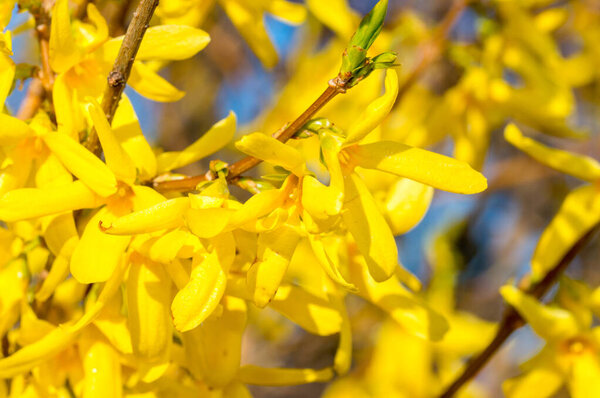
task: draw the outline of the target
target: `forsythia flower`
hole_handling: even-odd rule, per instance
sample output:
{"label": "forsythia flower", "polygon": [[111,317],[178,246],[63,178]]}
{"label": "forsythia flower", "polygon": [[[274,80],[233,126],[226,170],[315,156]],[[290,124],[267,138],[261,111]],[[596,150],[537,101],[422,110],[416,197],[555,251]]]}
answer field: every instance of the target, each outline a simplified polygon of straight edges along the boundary
{"label": "forsythia flower", "polygon": [[[93,25],[70,20],[67,0],[58,0],[54,6],[50,38],[50,65],[57,75],[52,94],[57,114],[58,129],[65,129],[67,134],[78,138],[78,133],[84,129],[84,117],[81,108],[87,102],[86,97],[99,99],[105,86],[105,79],[118,53],[123,37],[109,39],[107,23],[93,4],[88,4],[87,13]],[[208,34],[201,30],[186,26],[172,25],[162,25],[148,28],[134,62],[128,82],[138,93],[152,100],[165,102],[179,100],[185,94],[174,87],[142,61],[160,61],[181,60],[191,57],[204,48],[210,41]]]}
{"label": "forsythia flower", "polygon": [[[539,353],[522,365],[524,375],[506,381],[503,386],[507,397],[512,398],[536,396],[541,398],[552,396],[565,382],[573,398],[592,397],[600,394],[600,384],[596,383],[600,375],[600,356],[597,351],[600,344],[597,327],[592,327],[592,316],[589,309],[575,303],[575,308],[564,308],[543,305],[534,298],[511,286],[505,286],[501,289],[502,297],[526,319],[536,334],[545,340],[546,344]],[[574,285],[566,289],[575,289]]]}
{"label": "forsythia flower", "polygon": [[542,279],[548,270],[555,266],[561,257],[568,251],[570,247],[596,224],[600,221],[600,194],[598,182],[600,178],[600,163],[593,159],[586,156],[573,154],[566,151],[547,147],[523,135],[515,125],[508,125],[505,131],[506,140],[541,163],[554,169],[591,183],[577,188],[570,192],[564,200],[558,212],[543,232],[532,258],[532,277],[536,280]]}

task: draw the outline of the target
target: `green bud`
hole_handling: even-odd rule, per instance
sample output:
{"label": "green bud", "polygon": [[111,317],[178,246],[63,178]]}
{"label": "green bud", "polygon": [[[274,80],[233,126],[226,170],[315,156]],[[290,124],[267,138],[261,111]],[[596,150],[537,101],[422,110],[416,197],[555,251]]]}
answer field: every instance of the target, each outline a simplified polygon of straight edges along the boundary
{"label": "green bud", "polygon": [[380,0],[367,15],[363,18],[357,30],[350,41],[350,46],[356,46],[368,50],[380,33],[382,29],[384,20],[387,12],[388,2],[387,0]]}
{"label": "green bud", "polygon": [[386,52],[380,54],[373,58],[372,57],[372,62],[375,64],[382,64],[393,65],[397,58],[397,57],[396,53],[392,52]]}
{"label": "green bud", "polygon": [[394,63],[397,57],[395,53],[391,52],[387,52],[378,55],[373,58],[367,58],[365,61],[363,66],[355,70],[350,78],[347,82],[345,87],[350,88],[354,86],[371,74],[374,70],[379,69],[383,69],[391,67],[396,66]]}
{"label": "green bud", "polygon": [[367,52],[375,40],[382,30],[384,20],[387,12],[388,0],[380,0],[374,7],[362,20],[357,30],[352,37],[348,46],[344,52],[342,60],[342,66],[339,74],[344,78],[353,74],[356,69],[361,67],[367,59]]}
{"label": "green bud", "polygon": [[307,130],[313,133],[318,133],[319,130],[323,128],[328,128],[332,126],[332,122],[329,119],[321,117],[319,118],[312,119],[303,125],[302,130]]}

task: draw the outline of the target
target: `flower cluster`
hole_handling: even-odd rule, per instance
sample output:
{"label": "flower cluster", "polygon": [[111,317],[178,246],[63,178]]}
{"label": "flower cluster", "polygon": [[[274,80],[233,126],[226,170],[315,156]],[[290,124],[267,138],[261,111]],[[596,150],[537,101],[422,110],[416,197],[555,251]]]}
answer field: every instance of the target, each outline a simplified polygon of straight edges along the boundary
{"label": "flower cluster", "polygon": [[[107,85],[127,84],[144,98],[160,102],[176,102],[186,95],[158,72],[170,62],[192,58],[210,43],[209,34],[200,29],[212,13],[222,11],[266,69],[274,67],[279,59],[262,17],[268,14],[291,24],[305,24],[319,46],[299,46],[298,57],[279,100],[254,122],[255,133],[242,132],[232,111],[184,149],[168,152],[148,142],[129,97],[106,98],[107,79],[135,31],[110,38],[110,25],[94,2],[73,5],[66,0],[17,2],[33,18],[13,31],[6,30],[16,3],[11,0],[0,0],[0,220],[0,337],[0,397],[249,397],[253,386],[285,386],[332,381],[324,397],[431,397],[453,381],[467,356],[479,353],[493,337],[496,326],[465,311],[454,297],[465,262],[458,248],[466,223],[454,222],[437,234],[426,255],[432,270],[427,286],[400,263],[397,237],[416,227],[428,212],[435,190],[467,195],[484,192],[488,185],[482,171],[493,133],[510,119],[559,138],[582,138],[586,135],[566,123],[576,104],[573,89],[596,82],[598,18],[586,16],[584,7],[537,9],[540,2],[489,2],[499,20],[481,13],[480,43],[443,43],[439,31],[431,36],[418,16],[404,12],[393,27],[382,29],[389,2],[380,0],[362,22],[345,1],[227,0],[166,0],[159,3],[151,25],[138,32],[140,43],[125,75]],[[538,301],[544,291],[506,285],[499,290],[506,304],[546,342],[542,350],[522,367],[525,373],[504,383],[508,397],[550,396],[565,384],[574,397],[600,396],[600,339],[593,320],[600,312],[600,292],[565,276],[552,306]],[[571,191],[541,236],[532,259],[528,287],[543,284],[578,242],[600,224],[600,163],[591,158],[548,147],[523,135],[514,123],[505,128],[506,141],[547,166],[590,183]],[[314,336],[338,336],[330,359],[321,367],[291,367],[245,361],[248,331],[273,315]],[[434,50],[420,63],[427,64],[447,45],[447,56],[462,73],[447,90],[437,93],[417,83],[419,60],[413,76],[396,65],[395,47],[410,64],[416,42]],[[372,354],[352,370],[357,328],[356,299],[382,319]],[[25,117],[4,105],[20,80],[43,81],[37,104]],[[13,34],[32,32],[40,43],[41,65],[29,68],[14,62]],[[553,35],[571,12],[585,44],[577,55],[563,56]],[[197,162],[209,164],[210,170],[196,178],[185,178],[178,170]],[[231,165],[214,157],[226,149],[248,158]],[[425,148],[452,140],[454,158]],[[141,0],[151,19],[156,2]],[[329,85],[320,97],[311,81]],[[101,156],[89,143],[98,138]],[[467,394],[484,394],[477,384]],[[104,105],[117,100],[114,114]]]}

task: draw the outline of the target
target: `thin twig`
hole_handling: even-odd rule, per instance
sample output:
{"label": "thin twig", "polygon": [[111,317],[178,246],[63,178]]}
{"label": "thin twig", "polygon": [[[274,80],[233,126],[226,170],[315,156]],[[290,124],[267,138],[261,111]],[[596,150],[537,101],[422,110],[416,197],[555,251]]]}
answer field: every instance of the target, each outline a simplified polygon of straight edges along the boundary
{"label": "thin twig", "polygon": [[[401,86],[396,103],[416,81],[424,71],[439,55],[450,29],[469,2],[469,0],[456,0],[450,9],[438,26],[432,39],[427,45],[424,50],[422,59]],[[279,135],[273,135],[284,143],[295,134],[320,109],[339,93],[343,92],[343,88],[330,83],[330,85],[314,103]],[[202,175],[175,180],[155,180],[153,184],[154,188],[161,192],[172,191],[191,191],[201,182],[211,179],[213,175],[209,172]],[[258,159],[251,157],[246,157],[230,166],[227,180],[232,182],[245,172],[262,162]]]}
{"label": "thin twig", "polygon": [[42,81],[40,77],[36,76],[32,78],[25,97],[21,103],[18,111],[16,117],[21,120],[27,120],[31,118],[35,115],[46,95],[46,91],[43,85]]}
{"label": "thin twig", "polygon": [[[512,306],[507,306],[495,336],[486,348],[479,354],[469,360],[464,370],[447,388],[440,396],[440,398],[450,398],[463,386],[474,377],[476,376],[513,332],[526,324],[524,319],[520,315]],[[526,293],[540,299],[552,287],[559,277],[583,248],[591,239],[600,227],[600,223],[590,230],[575,243],[561,259],[556,266],[547,273],[542,280],[532,283],[525,279],[519,285],[520,289]]]}
{"label": "thin twig", "polygon": [[41,67],[37,73],[37,76],[33,77],[24,100],[23,100],[17,113],[17,117],[22,120],[26,120],[32,118],[40,107],[45,98],[51,99],[51,95],[47,94],[52,92],[52,88],[54,83],[54,74],[50,66],[49,46],[50,14],[50,10],[52,6],[52,2],[48,0],[44,0],[38,6],[30,8],[30,11],[34,17],[35,23],[35,30],[39,45],[40,53]]}
{"label": "thin twig", "polygon": [[35,17],[36,23],[36,31],[40,46],[40,52],[42,68],[40,74],[43,86],[47,93],[51,93],[54,82],[54,74],[50,65],[49,45],[50,31],[50,12],[53,2],[49,0],[44,0],[39,10]]}
{"label": "thin twig", "polygon": [[[107,86],[105,90],[102,102],[102,108],[110,124],[111,123],[132,68],[134,60],[154,12],[158,4],[158,0],[141,0],[133,15],[132,21],[129,25],[113,67],[107,78]],[[93,129],[86,140],[85,145],[88,149],[98,155],[101,153],[101,149],[96,131]]]}
{"label": "thin twig", "polygon": [[414,85],[427,69],[441,54],[447,40],[450,30],[454,25],[471,0],[455,0],[436,29],[430,40],[423,44],[421,52],[421,57],[419,61],[401,85],[398,94],[395,105],[398,105],[405,94]]}
{"label": "thin twig", "polygon": [[[275,133],[273,137],[280,141],[285,142],[294,136],[301,128],[308,121],[325,105],[330,101],[338,94],[344,92],[343,83],[333,79],[323,93],[297,118],[293,122],[283,129]],[[171,191],[189,191],[194,190],[199,183],[214,178],[209,171],[207,174],[177,180],[161,181],[155,181],[153,185],[155,189],[162,192]],[[248,156],[232,164],[228,169],[227,180],[232,183],[244,173],[261,163],[261,160]]]}

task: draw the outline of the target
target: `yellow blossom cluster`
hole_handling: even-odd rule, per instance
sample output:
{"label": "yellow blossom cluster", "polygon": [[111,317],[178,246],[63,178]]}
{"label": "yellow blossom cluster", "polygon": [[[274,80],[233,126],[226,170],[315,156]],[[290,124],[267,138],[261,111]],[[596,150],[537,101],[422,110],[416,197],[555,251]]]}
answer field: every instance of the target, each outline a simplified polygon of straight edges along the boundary
{"label": "yellow blossom cluster", "polygon": [[[573,57],[562,57],[552,34],[572,11],[581,31],[600,28],[582,15],[585,9],[530,11],[537,6],[513,1],[492,2],[505,24],[489,27],[478,48],[449,44],[449,56],[466,69],[454,86],[440,95],[412,82],[406,71],[396,69],[394,50],[399,41],[409,47],[422,39],[437,44],[417,16],[403,13],[397,25],[381,30],[389,2],[381,0],[362,21],[345,1],[227,0],[161,0],[151,25],[141,32],[141,42],[123,79],[141,96],[157,102],[179,101],[185,94],[158,73],[167,63],[192,58],[209,44],[210,36],[201,28],[216,6],[223,11],[265,67],[275,67],[279,58],[262,19],[265,13],[292,24],[317,21],[333,33],[330,44],[299,60],[279,100],[256,123],[258,132],[240,134],[235,112],[216,122],[192,144],[178,151],[165,151],[147,142],[130,99],[123,93],[113,115],[105,109],[107,79],[130,35],[110,38],[108,23],[94,2],[77,2],[85,17],[67,0],[17,3],[34,18],[41,47],[48,47],[39,72],[46,90],[31,117],[20,118],[3,105],[19,80],[11,33],[7,29],[15,4],[13,0],[0,0],[0,222],[0,337],[0,397],[144,397],[251,397],[250,386],[286,386],[334,380],[324,397],[431,397],[453,381],[465,357],[483,350],[495,332],[495,326],[460,309],[453,298],[461,263],[456,253],[457,237],[465,227],[459,222],[436,236],[428,255],[433,271],[427,287],[400,263],[396,237],[414,228],[428,212],[435,189],[458,194],[478,194],[488,187],[482,170],[493,130],[505,124],[508,118],[558,137],[579,139],[585,134],[570,127],[566,120],[576,106],[573,89],[598,80],[596,36],[585,33],[585,50]],[[542,304],[532,292],[509,285],[500,288],[501,296],[547,343],[524,367],[525,373],[504,383],[504,390],[509,397],[549,396],[566,383],[575,398],[600,396],[600,338],[592,320],[600,308],[600,292],[565,277],[557,295],[558,308]],[[590,183],[571,192],[541,237],[532,260],[531,283],[541,283],[578,241],[600,223],[600,164],[593,159],[543,145],[523,135],[513,123],[505,129],[505,140],[544,164]],[[242,361],[248,329],[255,313],[276,313],[311,335],[339,337],[328,365],[318,368],[279,367]],[[353,372],[353,317],[349,302],[357,297],[384,315],[372,356]],[[307,117],[290,137],[269,135],[299,116],[319,93],[305,81],[326,81],[333,76],[319,106],[319,118]],[[235,167],[213,157],[227,146],[272,174],[256,178],[234,173]],[[196,162],[210,160],[210,170],[189,189],[163,189],[184,179],[177,170]],[[454,141],[454,158],[426,149],[448,137]],[[524,83],[515,87],[503,77],[506,67],[517,73]],[[234,185],[250,190],[250,197],[237,196]],[[468,396],[485,396],[481,386],[474,386]],[[97,136],[101,157],[87,143]],[[29,21],[18,32],[28,31]]]}

